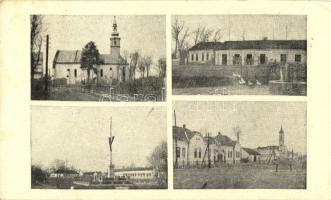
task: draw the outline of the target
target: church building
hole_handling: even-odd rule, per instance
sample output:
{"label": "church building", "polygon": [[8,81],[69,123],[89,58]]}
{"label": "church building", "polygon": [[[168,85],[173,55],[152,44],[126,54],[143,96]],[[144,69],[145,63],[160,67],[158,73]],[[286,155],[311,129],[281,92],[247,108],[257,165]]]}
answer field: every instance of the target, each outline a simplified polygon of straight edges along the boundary
{"label": "church building", "polygon": [[268,163],[274,160],[280,160],[288,157],[288,151],[286,146],[285,145],[285,134],[283,129],[281,125],[281,128],[279,132],[279,145],[274,145],[262,147],[259,147],[256,149],[260,155],[260,160],[264,162],[268,162]]}
{"label": "church building", "polygon": [[[121,39],[118,32],[116,19],[114,16],[113,27],[113,31],[110,38],[110,54],[100,54],[101,63],[95,66],[95,70],[91,70],[90,75],[90,81],[96,84],[96,80],[102,84],[111,84],[113,80],[119,81],[120,82],[127,81],[129,77],[129,66],[127,62],[120,54],[120,45]],[[87,82],[87,70],[83,70],[81,67],[81,62],[82,50],[57,50],[53,62],[54,79],[61,79],[65,78],[67,80],[67,84],[81,84]]]}

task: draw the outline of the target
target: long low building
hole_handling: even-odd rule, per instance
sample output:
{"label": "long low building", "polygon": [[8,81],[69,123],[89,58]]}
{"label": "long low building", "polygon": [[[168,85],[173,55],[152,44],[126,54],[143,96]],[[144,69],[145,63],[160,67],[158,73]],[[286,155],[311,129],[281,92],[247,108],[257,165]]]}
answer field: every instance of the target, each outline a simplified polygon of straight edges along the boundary
{"label": "long low building", "polygon": [[123,169],[115,169],[115,177],[124,177],[135,180],[148,180],[155,179],[156,174],[154,169],[151,167],[149,168],[141,168]]}
{"label": "long low building", "polygon": [[189,64],[207,64],[227,66],[234,65],[234,66],[239,65],[254,66],[266,64],[270,62],[277,62],[282,64],[291,63],[299,63],[306,64],[307,46],[307,40],[266,40],[256,40],[236,41],[214,42],[202,42],[195,45],[189,49],[189,56],[188,60]]}

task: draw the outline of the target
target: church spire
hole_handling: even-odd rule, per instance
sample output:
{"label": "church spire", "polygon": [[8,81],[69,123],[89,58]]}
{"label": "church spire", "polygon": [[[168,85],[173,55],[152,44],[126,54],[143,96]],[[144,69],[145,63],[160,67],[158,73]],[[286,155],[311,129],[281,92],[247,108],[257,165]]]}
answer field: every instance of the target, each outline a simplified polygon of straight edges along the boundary
{"label": "church spire", "polygon": [[116,16],[114,16],[113,25],[113,32],[117,32],[117,27]]}

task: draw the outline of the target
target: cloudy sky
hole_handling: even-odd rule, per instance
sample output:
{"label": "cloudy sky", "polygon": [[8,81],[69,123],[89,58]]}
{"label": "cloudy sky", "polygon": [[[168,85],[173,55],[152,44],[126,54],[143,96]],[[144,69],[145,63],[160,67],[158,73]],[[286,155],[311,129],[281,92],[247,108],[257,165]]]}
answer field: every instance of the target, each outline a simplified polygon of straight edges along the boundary
{"label": "cloudy sky", "polygon": [[221,29],[222,37],[221,41],[234,40],[242,40],[244,34],[246,40],[258,40],[264,37],[268,37],[268,39],[282,40],[286,40],[286,26],[287,28],[287,39],[306,39],[307,35],[306,30],[307,25],[306,16],[298,15],[201,15],[190,16],[181,15],[179,16],[175,16],[171,19],[173,23],[176,17],[177,17],[180,22],[184,22],[185,28],[189,28],[190,31],[194,31],[197,27],[201,26],[205,26],[211,29]]}
{"label": "cloudy sky", "polygon": [[112,132],[115,137],[113,144],[113,163],[115,167],[128,166],[133,163],[138,167],[146,166],[148,163],[146,159],[158,144],[167,139],[166,132],[166,113],[164,108],[160,107],[90,107],[55,107],[31,106],[31,126],[32,164],[40,165],[46,168],[51,166],[55,159],[67,160],[69,164],[86,171],[93,170],[97,170],[106,171],[109,161],[109,150],[108,139],[110,132],[110,117],[112,117]]}
{"label": "cloudy sky", "polygon": [[289,150],[293,150],[297,152],[306,153],[306,102],[218,102],[183,102],[179,101],[174,103],[174,108],[176,112],[177,126],[182,126],[184,123],[188,129],[202,132],[204,134],[208,132],[215,136],[219,131],[223,134],[235,139],[235,135],[232,129],[237,126],[241,127],[242,133],[239,140],[244,147],[256,148],[259,146],[278,145],[278,133],[282,124],[285,135],[285,144]]}
{"label": "cloudy sky", "polygon": [[[56,50],[81,50],[90,40],[95,42],[100,53],[105,54],[110,54],[110,39],[113,28],[113,22],[114,16],[109,15],[103,16],[89,15],[91,16],[77,15],[45,15],[43,18],[43,35],[49,34],[50,42],[49,58],[51,62],[54,57]],[[125,50],[128,52],[132,52],[138,49],[141,54],[148,56],[152,56],[155,63],[160,57],[165,57],[166,53],[165,20],[165,16],[144,16],[140,15],[136,16],[116,16],[116,19],[121,40],[121,54]],[[156,70],[152,69],[153,73]]]}

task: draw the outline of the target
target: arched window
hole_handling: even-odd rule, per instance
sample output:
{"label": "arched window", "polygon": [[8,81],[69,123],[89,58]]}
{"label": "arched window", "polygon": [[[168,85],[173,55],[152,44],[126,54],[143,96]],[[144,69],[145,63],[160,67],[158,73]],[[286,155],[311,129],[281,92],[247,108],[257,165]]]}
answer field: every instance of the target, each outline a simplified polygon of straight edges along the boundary
{"label": "arched window", "polygon": [[74,76],[76,79],[77,75],[77,69],[75,69],[74,72]]}

